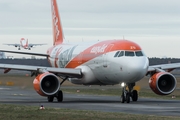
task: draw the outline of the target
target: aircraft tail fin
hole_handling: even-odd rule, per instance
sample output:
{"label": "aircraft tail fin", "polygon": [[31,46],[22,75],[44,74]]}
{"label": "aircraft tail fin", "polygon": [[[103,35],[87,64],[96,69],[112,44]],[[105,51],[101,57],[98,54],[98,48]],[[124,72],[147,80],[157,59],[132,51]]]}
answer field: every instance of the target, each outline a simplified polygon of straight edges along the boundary
{"label": "aircraft tail fin", "polygon": [[51,0],[51,6],[52,16],[52,20],[53,34],[53,45],[57,45],[62,43],[64,38],[63,33],[63,31],[60,18],[58,10],[57,1],[55,0]]}

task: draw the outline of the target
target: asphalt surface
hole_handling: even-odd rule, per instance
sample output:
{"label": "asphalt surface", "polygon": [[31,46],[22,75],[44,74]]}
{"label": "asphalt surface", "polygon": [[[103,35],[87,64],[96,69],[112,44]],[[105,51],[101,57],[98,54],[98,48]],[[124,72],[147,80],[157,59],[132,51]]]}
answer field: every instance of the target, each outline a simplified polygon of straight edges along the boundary
{"label": "asphalt surface", "polygon": [[73,109],[84,110],[102,111],[107,112],[119,112],[137,114],[159,115],[162,116],[180,116],[180,101],[178,100],[173,99],[169,100],[157,99],[143,98],[139,98],[138,102],[122,103],[120,101],[120,97],[112,96],[92,95],[88,95],[72,94],[64,93],[64,100],[62,103],[58,103],[56,100],[52,103],[47,102],[47,98],[39,96],[34,90],[26,89],[22,89],[18,87],[16,87],[0,86],[0,103],[6,104],[10,104],[27,105],[40,107],[38,106],[43,105],[44,107],[63,108]]}

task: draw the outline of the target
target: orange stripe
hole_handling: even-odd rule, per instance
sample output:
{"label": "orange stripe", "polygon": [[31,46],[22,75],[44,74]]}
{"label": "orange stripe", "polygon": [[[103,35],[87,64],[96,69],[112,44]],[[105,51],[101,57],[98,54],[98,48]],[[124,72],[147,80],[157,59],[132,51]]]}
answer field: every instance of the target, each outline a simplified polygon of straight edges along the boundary
{"label": "orange stripe", "polygon": [[[82,52],[70,61],[66,66],[66,68],[75,68],[80,65],[81,65],[90,60],[103,54],[114,51],[121,50],[141,50],[140,46],[137,44],[133,42],[126,40],[111,40],[107,41],[103,41],[96,44],[88,48]],[[112,45],[113,45],[111,49],[109,48],[111,44]]]}

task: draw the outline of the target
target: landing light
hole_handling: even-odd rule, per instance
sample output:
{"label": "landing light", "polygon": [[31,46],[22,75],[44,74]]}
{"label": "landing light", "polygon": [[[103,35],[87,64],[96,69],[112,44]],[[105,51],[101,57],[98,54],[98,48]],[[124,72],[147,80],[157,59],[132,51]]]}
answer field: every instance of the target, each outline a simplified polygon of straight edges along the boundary
{"label": "landing light", "polygon": [[125,83],[123,81],[121,84],[121,87],[124,87],[125,85]]}

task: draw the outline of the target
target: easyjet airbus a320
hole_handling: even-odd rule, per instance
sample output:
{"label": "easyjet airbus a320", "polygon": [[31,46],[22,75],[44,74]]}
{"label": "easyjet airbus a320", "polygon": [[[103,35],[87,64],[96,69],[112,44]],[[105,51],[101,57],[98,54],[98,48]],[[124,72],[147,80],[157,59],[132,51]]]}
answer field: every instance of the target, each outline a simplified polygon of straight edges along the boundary
{"label": "easyjet airbus a320", "polygon": [[[35,75],[36,77],[33,82],[34,88],[38,94],[47,97],[49,102],[52,102],[56,97],[58,102],[63,101],[63,93],[61,90],[61,86],[65,80],[67,80],[75,84],[88,85],[107,85],[124,84],[121,97],[121,103],[127,102],[128,104],[132,98],[132,101],[138,101],[138,94],[134,87],[136,82],[142,79],[144,76],[149,75],[150,77],[149,83],[150,87],[156,94],[161,95],[166,95],[170,94],[175,90],[176,86],[176,78],[169,72],[174,69],[180,67],[180,63],[172,64],[166,64],[151,66],[149,66],[149,62],[143,51],[139,45],[131,41],[127,40],[110,40],[94,42],[86,44],[75,44],[65,43],[63,35],[63,31],[60,19],[56,0],[51,0],[53,28],[53,46],[47,50],[47,54],[18,52],[14,51],[0,50],[3,52],[7,52],[25,54],[44,56],[48,59],[52,67],[30,66],[22,65],[18,65],[0,64],[0,68],[4,68],[4,73],[6,73],[12,69],[21,70],[32,71],[32,76]],[[58,80],[62,77],[62,81]]]}
{"label": "easyjet airbus a320", "polygon": [[13,47],[18,47],[18,51],[19,50],[22,48],[26,49],[31,50],[32,47],[36,46],[47,45],[45,44],[36,44],[28,43],[28,39],[22,38],[20,40],[20,44],[17,43],[13,44],[5,44],[3,45],[15,46]]}

